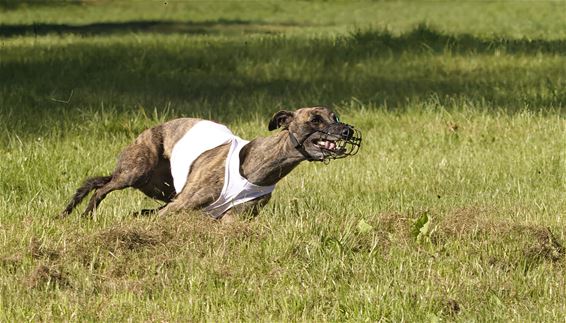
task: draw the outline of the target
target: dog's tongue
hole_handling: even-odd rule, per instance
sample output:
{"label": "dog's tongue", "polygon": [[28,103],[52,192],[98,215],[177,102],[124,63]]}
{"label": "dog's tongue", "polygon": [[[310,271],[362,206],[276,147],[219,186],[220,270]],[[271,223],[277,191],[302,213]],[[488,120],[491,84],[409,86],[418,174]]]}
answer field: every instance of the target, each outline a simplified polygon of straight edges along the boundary
{"label": "dog's tongue", "polygon": [[326,149],[333,150],[336,148],[336,143],[331,141],[326,141],[325,146]]}

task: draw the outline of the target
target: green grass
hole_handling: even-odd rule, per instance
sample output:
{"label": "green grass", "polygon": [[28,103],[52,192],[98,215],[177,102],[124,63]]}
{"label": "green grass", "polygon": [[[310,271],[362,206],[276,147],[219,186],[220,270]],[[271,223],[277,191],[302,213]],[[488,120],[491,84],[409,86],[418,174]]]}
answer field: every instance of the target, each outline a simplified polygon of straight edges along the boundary
{"label": "green grass", "polygon": [[[44,5],[0,1],[0,108],[0,321],[197,321],[514,321],[563,322],[566,311],[565,259],[566,171],[566,41],[563,2],[288,2],[124,2]],[[340,112],[341,119],[361,129],[365,138],[359,155],[325,165],[304,162],[277,186],[273,199],[256,219],[241,219],[231,226],[217,223],[196,212],[165,217],[133,218],[131,212],[159,204],[130,189],[108,195],[95,219],[55,218],[84,177],[111,173],[120,150],[146,128],[177,116],[198,116],[221,120],[244,138],[268,135],[267,120],[277,109],[326,104]]]}

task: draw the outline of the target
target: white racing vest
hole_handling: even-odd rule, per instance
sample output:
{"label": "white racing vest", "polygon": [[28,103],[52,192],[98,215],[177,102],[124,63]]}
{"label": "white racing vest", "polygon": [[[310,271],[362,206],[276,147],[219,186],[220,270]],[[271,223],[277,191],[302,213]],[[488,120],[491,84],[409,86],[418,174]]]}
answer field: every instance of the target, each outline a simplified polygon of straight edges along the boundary
{"label": "white racing vest", "polygon": [[252,183],[239,174],[240,164],[239,152],[249,142],[241,138],[234,135],[226,126],[206,120],[203,120],[196,123],[175,145],[172,151],[170,160],[173,182],[177,195],[181,192],[186,183],[192,163],[201,155],[205,152],[226,143],[231,143],[225,164],[225,172],[223,188],[219,198],[203,210],[215,218],[220,218],[226,211],[235,206],[268,194],[272,192],[276,185],[266,186],[259,186]]}

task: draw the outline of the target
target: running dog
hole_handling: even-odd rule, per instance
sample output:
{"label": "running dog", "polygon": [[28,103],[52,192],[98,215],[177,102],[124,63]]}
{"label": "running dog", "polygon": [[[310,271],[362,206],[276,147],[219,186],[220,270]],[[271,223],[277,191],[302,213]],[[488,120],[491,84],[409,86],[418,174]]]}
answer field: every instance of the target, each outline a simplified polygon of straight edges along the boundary
{"label": "running dog", "polygon": [[167,203],[157,210],[143,210],[142,213],[156,212],[160,215],[187,209],[199,209],[218,219],[231,217],[233,213],[250,212],[255,215],[269,200],[276,183],[289,173],[303,160],[324,162],[356,154],[361,144],[361,133],[352,126],[339,121],[337,116],[330,109],[323,107],[308,107],[292,111],[279,111],[270,119],[268,127],[270,131],[281,128],[282,130],[268,137],[259,137],[249,142],[236,136],[225,126],[211,121],[193,118],[175,119],[146,130],[139,135],[134,142],[123,150],[112,175],[88,178],[76,192],[60,216],[67,216],[94,189],[93,194],[83,215],[90,215],[110,192],[130,187],[136,188],[148,196]]}

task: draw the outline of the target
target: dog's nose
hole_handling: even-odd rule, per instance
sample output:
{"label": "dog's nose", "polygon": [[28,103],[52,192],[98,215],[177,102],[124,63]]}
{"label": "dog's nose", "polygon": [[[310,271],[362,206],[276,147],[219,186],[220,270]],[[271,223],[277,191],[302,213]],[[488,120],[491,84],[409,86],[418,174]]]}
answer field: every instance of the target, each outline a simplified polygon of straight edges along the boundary
{"label": "dog's nose", "polygon": [[351,126],[346,126],[342,131],[341,135],[343,136],[341,137],[347,140],[350,140],[352,137],[354,132]]}

